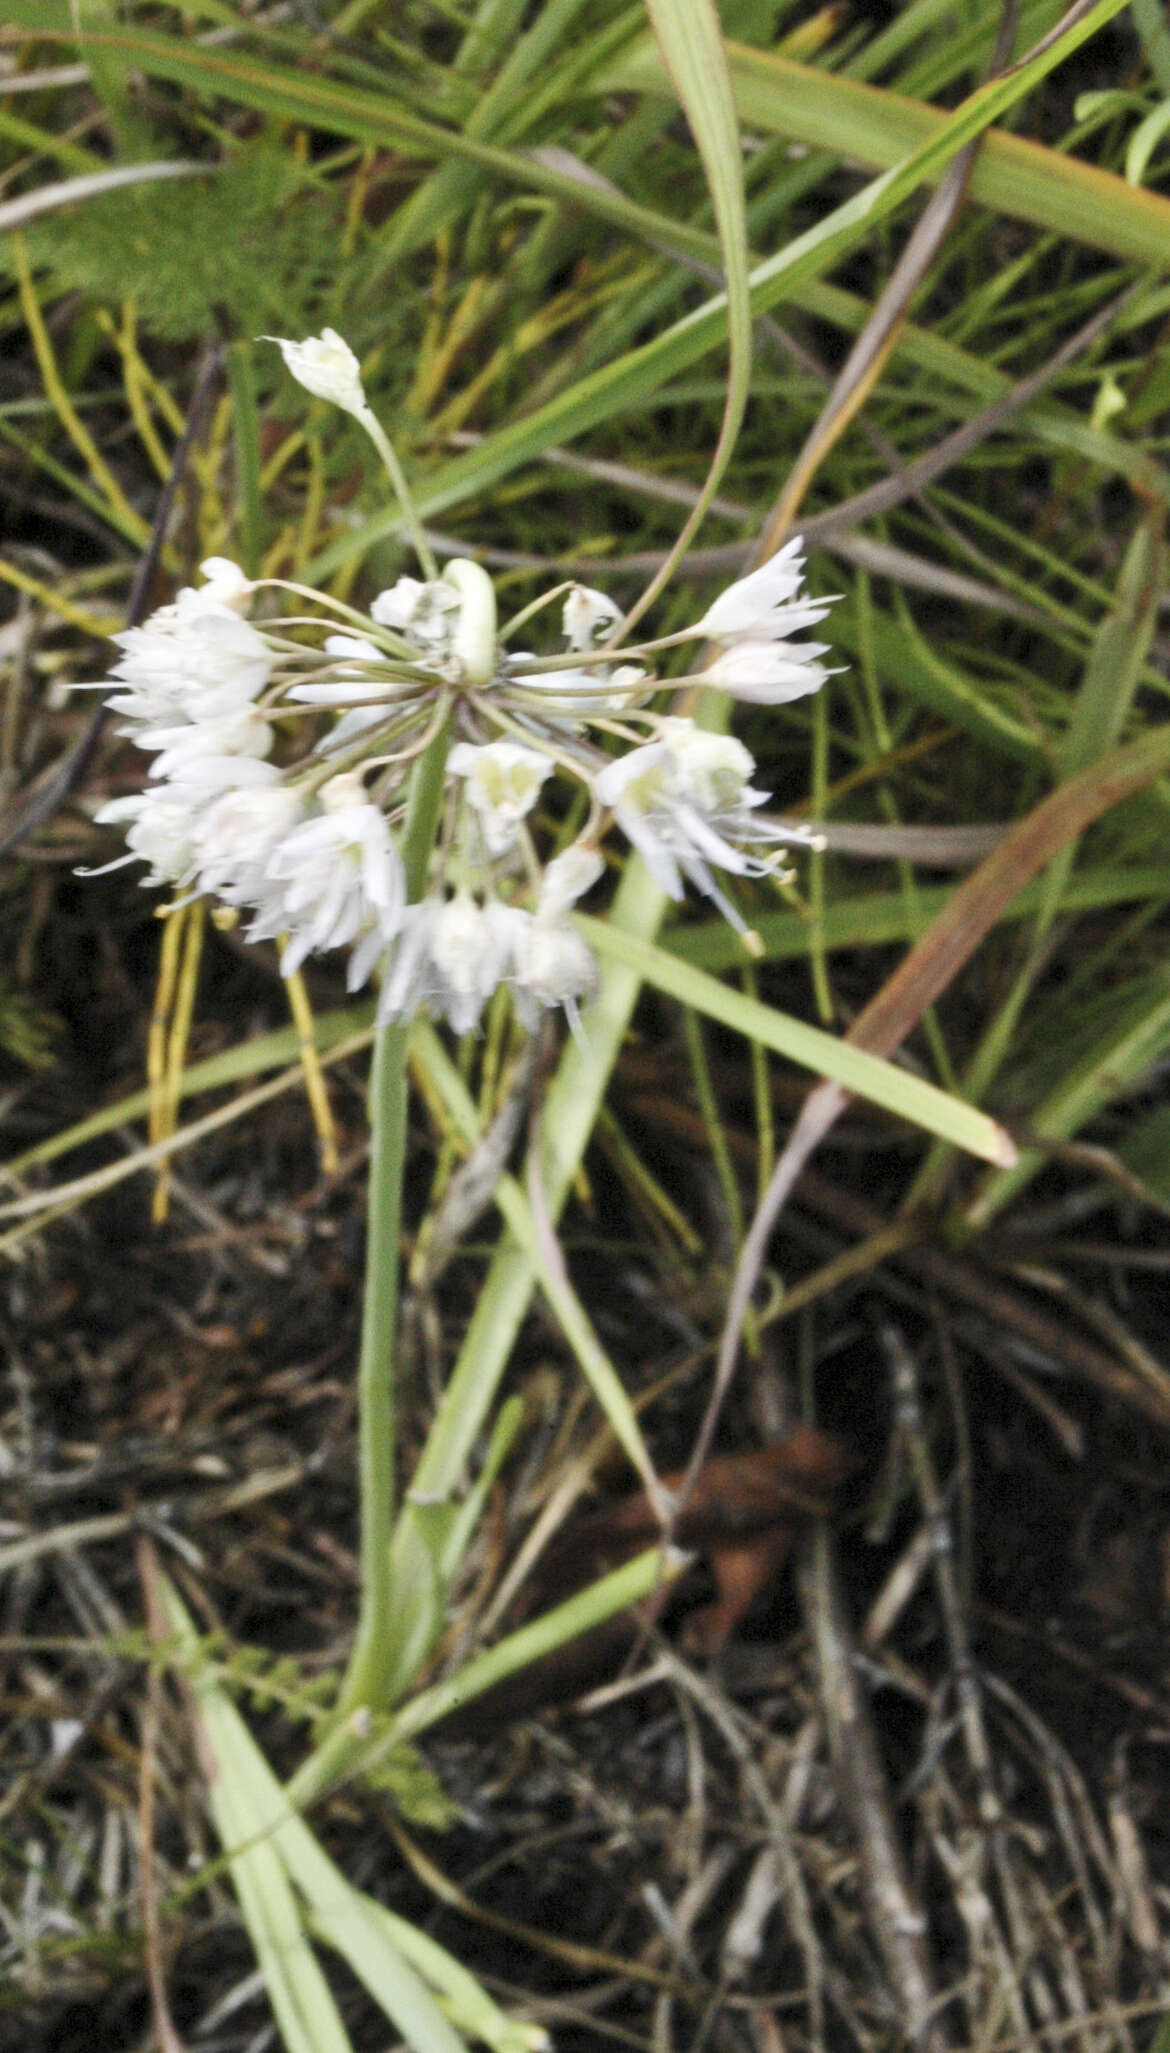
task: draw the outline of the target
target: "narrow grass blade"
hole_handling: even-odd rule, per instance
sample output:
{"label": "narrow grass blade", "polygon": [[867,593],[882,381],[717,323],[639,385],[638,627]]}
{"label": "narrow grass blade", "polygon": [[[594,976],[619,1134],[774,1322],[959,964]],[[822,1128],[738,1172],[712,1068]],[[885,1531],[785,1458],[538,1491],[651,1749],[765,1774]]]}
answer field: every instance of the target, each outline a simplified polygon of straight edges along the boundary
{"label": "narrow grass blade", "polygon": [[[1024,138],[994,129],[986,137],[971,180],[971,198],[996,212],[1164,273],[1170,246],[1170,201],[1160,194],[1135,189],[1116,175]],[[730,45],[729,58],[739,120],[752,131],[785,136],[878,169],[887,169],[935,135],[948,116],[923,102],[769,52]],[[609,68],[607,83],[617,90],[670,91],[670,81],[648,37]],[[1120,9],[1110,4],[1108,15],[1098,10],[1079,38],[1090,35]]]}
{"label": "narrow grass blade", "polygon": [[729,366],[724,412],[717,444],[700,494],[661,567],[628,616],[627,632],[667,584],[697,531],[727,469],[746,410],[751,382],[752,329],[747,228],[740,139],[720,23],[711,0],[645,0],[648,15],[699,152],[715,217],[726,287]]}
{"label": "narrow grass blade", "polygon": [[[163,1581],[159,1586],[171,1622],[185,1643],[186,1669],[212,1757],[211,1796],[234,1878],[241,1864],[248,1878],[249,1900],[258,1911],[267,1954],[270,1937],[296,1977],[294,1992],[302,2008],[315,1987],[333,2004],[308,1940],[293,1887],[301,1893],[325,1939],[341,1953],[415,2053],[464,2053],[464,2044],[421,1979],[370,1914],[369,1901],[346,1880],[293,1809],[282,1787],[236,1709],[207,1668],[201,1665],[192,1624],[173,1589]],[[325,2011],[316,2009],[308,2036],[289,2043],[291,2053],[350,2053],[348,2037],[329,2037]]]}
{"label": "narrow grass blade", "polygon": [[1001,1125],[962,1101],[852,1044],[765,1005],[695,969],[655,944],[615,931],[602,921],[579,915],[579,925],[597,952],[638,970],[645,982],[823,1077],[983,1159],[1001,1164],[1015,1159],[1015,1149]]}
{"label": "narrow grass blade", "polygon": [[402,1708],[394,1722],[390,1737],[395,1744],[414,1737],[490,1688],[660,1590],[686,1567],[689,1557],[675,1549],[652,1548],[592,1584],[563,1603],[517,1630],[471,1661],[449,1679],[418,1694]]}

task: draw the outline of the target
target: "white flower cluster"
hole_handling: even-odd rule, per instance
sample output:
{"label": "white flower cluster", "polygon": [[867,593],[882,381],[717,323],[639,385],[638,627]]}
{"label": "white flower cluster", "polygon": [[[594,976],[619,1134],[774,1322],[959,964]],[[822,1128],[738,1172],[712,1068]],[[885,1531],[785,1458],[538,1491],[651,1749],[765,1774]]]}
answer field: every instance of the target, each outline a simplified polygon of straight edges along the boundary
{"label": "white flower cluster", "polygon": [[[701,680],[754,703],[780,704],[821,687],[825,645],[792,639],[825,617],[830,601],[800,597],[804,558],[797,538],[761,569],[732,585],[689,631],[615,655],[622,615],[605,595],[573,584],[563,604],[564,655],[513,651],[496,630],[494,588],[479,565],[459,559],[424,581],[403,577],[361,614],[331,598],[274,579],[250,583],[233,563],[214,557],[201,566],[206,581],[121,636],[109,703],[127,736],[154,756],[144,791],[110,801],[96,817],[125,827],[128,855],[147,863],[145,882],[214,898],[248,921],[248,937],[278,939],[286,976],[313,953],[346,947],[351,990],[380,973],[380,1018],[407,1017],[421,1005],[462,1032],[475,1028],[492,993],[507,985],[522,1023],[560,1005],[574,1021],[595,987],[595,961],[570,916],[603,869],[597,842],[611,815],[670,897],[682,897],[685,878],[743,927],[712,871],[758,876],[774,871],[792,835],[761,820],[752,758],[741,742],[650,708],[659,685],[640,660],[687,640],[716,642],[719,652]],[[306,387],[369,422],[356,359],[330,330],[304,343],[280,343],[287,365]],[[408,903],[403,853],[411,772],[443,758],[435,835],[419,897]],[[569,777],[586,791],[589,811],[576,840],[543,864],[533,816],[549,779]],[[274,597],[289,592],[298,610],[276,615]],[[556,593],[523,614],[529,621]]]}

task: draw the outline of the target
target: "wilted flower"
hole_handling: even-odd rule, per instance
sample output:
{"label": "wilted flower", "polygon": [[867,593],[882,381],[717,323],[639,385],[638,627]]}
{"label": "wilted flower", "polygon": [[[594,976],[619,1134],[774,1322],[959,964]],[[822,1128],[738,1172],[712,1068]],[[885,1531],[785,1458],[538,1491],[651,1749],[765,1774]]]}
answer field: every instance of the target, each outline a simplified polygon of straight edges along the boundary
{"label": "wilted flower", "polygon": [[578,1026],[580,1004],[588,1002],[596,990],[598,971],[593,953],[577,930],[566,922],[555,922],[537,917],[528,920],[519,937],[514,973],[513,994],[517,1014],[530,1031],[536,1024],[541,1011],[564,1007],[572,1025]]}

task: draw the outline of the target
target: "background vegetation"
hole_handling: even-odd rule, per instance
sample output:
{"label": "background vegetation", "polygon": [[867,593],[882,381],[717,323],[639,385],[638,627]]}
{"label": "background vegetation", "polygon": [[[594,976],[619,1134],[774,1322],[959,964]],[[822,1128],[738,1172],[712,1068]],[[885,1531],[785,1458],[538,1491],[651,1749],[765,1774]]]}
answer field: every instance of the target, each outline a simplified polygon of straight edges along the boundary
{"label": "background vegetation", "polygon": [[[1164,1822],[1168,1528],[1165,1214],[1170,1206],[1166,552],[1170,288],[1170,36],[1153,0],[1081,8],[1054,50],[1059,5],[918,0],[893,8],[719,0],[743,145],[755,349],[745,423],[700,537],[656,616],[668,632],[740,569],[760,537],[802,526],[843,669],[819,699],[737,721],[784,810],[824,822],[829,843],[785,894],[750,901],[762,958],[692,906],[634,968],[648,979],[564,1220],[564,1251],[662,1470],[686,1461],[707,1396],[731,1275],[808,1080],[721,1016],[688,967],[843,1035],[882,991],[897,1014],[882,1051],[1003,1120],[1022,1149],[1016,1168],[985,1168],[871,1109],[841,1119],[784,1209],[718,1438],[723,1455],[747,1457],[801,1413],[842,1437],[853,1473],[835,1528],[815,1531],[712,1668],[671,1637],[642,1652],[652,1677],[586,1717],[512,1712],[328,1798],[314,1823],[348,1875],[441,1936],[562,2046],[1163,2045],[1170,1913]],[[411,566],[364,439],[337,415],[297,404],[263,333],[345,332],[406,466],[436,551],[480,555],[516,604],[571,575],[633,601],[676,538],[718,441],[727,381],[723,222],[640,0],[347,0],[256,8],[7,0],[0,42],[4,794],[15,850],[0,890],[0,1030],[7,1089],[4,1621],[6,1794],[0,1800],[0,2043],[47,2049],[260,2048],[274,2030],[208,1826],[186,1712],[144,1657],[146,1540],[167,1559],[272,1759],[292,1766],[321,1672],[340,1665],[353,1608],[352,1378],[362,1206],[364,1012],[320,965],[311,981],[339,1145],[323,1171],[274,960],[210,934],[170,1090],[186,1121],[218,1117],[173,1156],[168,1223],[153,1226],[140,1147],[161,929],[128,873],[75,881],[112,852],[91,815],[142,768],[107,735],[67,790],[52,781],[90,718],[68,684],[101,675],[154,527],[157,603],[210,552],[365,598]],[[626,1488],[563,1334],[536,1306],[508,1373],[526,1413],[432,1674],[499,1631],[502,1575],[536,1516]],[[409,1185],[408,1454],[417,1448],[473,1310],[499,1229],[490,1205],[457,1233],[439,1207],[472,1143],[421,1034]],[[457,1060],[481,1125],[509,1101],[510,1035],[503,1013]],[[386,2023],[342,1969],[334,1985],[355,2048],[385,2046]],[[161,526],[157,515],[186,425],[192,444]],[[918,943],[913,991],[887,982]]]}

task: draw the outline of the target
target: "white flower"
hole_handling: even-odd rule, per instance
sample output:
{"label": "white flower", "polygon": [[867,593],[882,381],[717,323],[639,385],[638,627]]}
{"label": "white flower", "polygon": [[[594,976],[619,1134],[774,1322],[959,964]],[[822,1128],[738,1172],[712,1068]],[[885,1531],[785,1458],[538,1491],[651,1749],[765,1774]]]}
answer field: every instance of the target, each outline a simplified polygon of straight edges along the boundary
{"label": "white flower", "polygon": [[464,778],[467,800],[479,818],[486,854],[493,859],[505,853],[515,841],[521,821],[527,816],[553,766],[546,756],[516,743],[503,740],[480,746],[460,742],[450,752],[447,765],[452,774]]}
{"label": "white flower", "polygon": [[818,690],[831,673],[817,658],[826,652],[828,645],[819,643],[797,644],[744,639],[724,649],[704,673],[704,680],[744,702],[764,704],[786,703]]}
{"label": "white flower", "polygon": [[331,779],[320,794],[323,812],[293,828],[270,853],[266,867],[269,889],[252,930],[254,939],[285,932],[291,937],[281,960],[282,975],[291,976],[309,954],[361,941],[358,967],[368,971],[371,932],[384,947],[399,930],[404,909],[405,885],[401,862],[382,811],[364,799],[359,777],[349,774]]}
{"label": "white flower", "polygon": [[663,890],[676,900],[683,896],[682,872],[696,888],[715,899],[732,923],[742,929],[743,922],[712,879],[710,864],[737,874],[766,874],[772,864],[733,845],[738,841],[760,844],[784,839],[752,818],[753,809],[767,800],[747,782],[754,764],[748,751],[732,738],[705,733],[687,719],[663,721],[661,738],[609,763],[594,781],[595,796],[609,808]]}
{"label": "white flower", "polygon": [[456,1033],[465,1034],[477,1026],[484,1007],[499,986],[511,979],[530,915],[492,900],[482,907],[464,890],[444,902],[433,898],[408,908],[384,982],[379,1007],[379,1020],[408,1017],[422,1005],[433,1014],[445,1016]]}
{"label": "white flower", "polygon": [[519,932],[514,978],[514,1002],[521,1021],[530,1031],[534,1028],[540,1011],[563,1005],[574,1027],[578,1024],[578,1005],[591,999],[597,987],[597,964],[590,948],[572,926],[536,916]]}
{"label": "white flower", "polygon": [[[385,676],[370,680],[363,667],[346,667],[346,658],[350,664],[385,664],[385,654],[366,638],[339,634],[326,637],[324,647],[326,654],[343,660],[333,682],[299,685],[290,689],[287,695],[290,699],[322,707],[348,705],[351,709],[342,715],[320,746],[321,754],[331,754],[346,746],[355,738],[387,717],[390,682]],[[362,700],[371,702],[369,709],[353,704]]]}
{"label": "white flower", "polygon": [[181,772],[159,787],[202,805],[230,788],[259,788],[279,781],[280,773],[276,766],[255,757],[231,755],[191,755],[183,763]]}
{"label": "white flower", "polygon": [[605,632],[619,623],[623,617],[621,610],[606,594],[576,583],[567,596],[563,611],[563,630],[571,650],[578,651],[592,648]]}
{"label": "white flower", "polygon": [[[711,606],[698,624],[698,630],[718,640],[743,633],[767,639],[773,631],[773,624],[799,590],[803,580],[803,538],[797,535],[759,569],[732,584]],[[781,634],[787,631],[784,624],[774,630]]]}
{"label": "white flower", "polygon": [[244,612],[256,585],[246,578],[241,568],[230,559],[216,556],[207,558],[200,563],[199,568],[207,583],[197,591],[197,597],[205,603],[222,606],[232,611]]}
{"label": "white flower", "polygon": [[789,639],[825,618],[833,600],[797,599],[804,571],[800,537],[795,538],[762,567],[731,586],[713,603],[696,630],[728,644],[704,674],[710,683],[749,703],[782,704],[819,689],[831,673],[816,659],[826,653],[828,644],[795,642]]}
{"label": "white flower", "polygon": [[367,410],[358,360],[343,338],[334,329],[326,327],[320,336],[298,341],[267,335],[259,338],[275,342],[280,349],[285,365],[297,381],[314,396],[330,401],[349,413],[359,414]]}
{"label": "white flower", "polygon": [[190,764],[215,757],[266,758],[274,738],[274,729],[259,710],[249,704],[219,717],[162,728],[128,729],[138,746],[159,751],[149,773],[151,777],[183,780]]}
{"label": "white flower", "polygon": [[[611,674],[606,665],[589,669],[569,668],[524,674],[513,678],[515,689],[540,693],[540,712],[579,724],[591,714],[625,710],[633,696],[640,696],[648,675],[645,670],[633,665],[623,665]],[[507,659],[509,672],[515,663],[537,660],[526,652],[515,652]]]}
{"label": "white flower", "polygon": [[461,601],[453,584],[440,580],[424,582],[404,576],[373,600],[369,612],[376,623],[396,630],[417,646],[432,652],[447,653],[453,642]]}
{"label": "white flower", "polygon": [[214,718],[254,701],[264,689],[272,669],[273,658],[263,637],[249,624],[225,608],[202,603],[200,593],[187,589],[179,594],[174,604],[160,609],[142,625],[112,637],[124,652],[112,672],[119,690],[109,701],[112,711],[145,721],[166,722]]}
{"label": "white flower", "polygon": [[378,1023],[382,1024],[391,1019],[409,1018],[428,997],[429,952],[434,926],[440,910],[439,902],[433,898],[405,907],[391,959],[383,980],[378,1009]]}
{"label": "white flower", "polygon": [[525,914],[492,901],[480,908],[467,892],[459,892],[440,909],[432,931],[429,960],[437,981],[428,1001],[445,1015],[455,1032],[462,1035],[476,1027],[485,1004],[512,970],[518,930],[526,920]]}
{"label": "white flower", "polygon": [[200,890],[236,906],[259,905],[268,887],[270,855],[298,822],[304,803],[296,788],[278,783],[266,786],[231,789],[212,801],[197,821],[192,838],[193,857]]}
{"label": "white flower", "polygon": [[148,863],[148,874],[140,881],[146,886],[178,883],[189,874],[192,862],[192,836],[201,801],[196,796],[177,794],[169,787],[161,791],[148,790],[108,801],[94,816],[96,823],[125,826],[129,854],[86,874],[97,875],[138,858]]}

